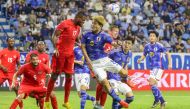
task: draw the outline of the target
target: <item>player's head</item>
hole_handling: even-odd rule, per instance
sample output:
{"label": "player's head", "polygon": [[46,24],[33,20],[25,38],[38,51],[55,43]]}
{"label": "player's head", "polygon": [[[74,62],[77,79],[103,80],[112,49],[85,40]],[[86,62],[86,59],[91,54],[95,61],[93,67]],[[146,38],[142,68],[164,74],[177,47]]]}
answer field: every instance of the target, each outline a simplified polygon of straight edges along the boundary
{"label": "player's head", "polygon": [[155,31],[151,30],[150,32],[149,30],[149,39],[151,43],[155,43],[156,42],[158,37],[158,33]]}
{"label": "player's head", "polygon": [[81,26],[82,27],[86,19],[87,15],[85,11],[79,11],[76,15],[74,21],[75,24]]}
{"label": "player's head", "polygon": [[106,22],[105,18],[102,16],[94,16],[93,19],[92,27],[92,31],[96,33],[101,31],[102,28]]}
{"label": "player's head", "polygon": [[36,53],[32,53],[30,56],[30,62],[31,62],[33,66],[37,66],[39,63],[38,55]]}
{"label": "player's head", "polygon": [[112,27],[111,25],[110,32],[111,36],[113,39],[117,39],[119,35],[119,27],[115,25],[113,25]]}
{"label": "player's head", "polygon": [[15,41],[13,37],[8,37],[7,40],[8,48],[14,48]]}
{"label": "player's head", "polygon": [[127,37],[123,42],[123,47],[124,51],[128,51],[131,50],[132,47],[134,43],[134,38],[130,37]]}
{"label": "player's head", "polygon": [[38,41],[37,46],[37,50],[40,52],[44,52],[45,48],[45,42],[43,41]]}

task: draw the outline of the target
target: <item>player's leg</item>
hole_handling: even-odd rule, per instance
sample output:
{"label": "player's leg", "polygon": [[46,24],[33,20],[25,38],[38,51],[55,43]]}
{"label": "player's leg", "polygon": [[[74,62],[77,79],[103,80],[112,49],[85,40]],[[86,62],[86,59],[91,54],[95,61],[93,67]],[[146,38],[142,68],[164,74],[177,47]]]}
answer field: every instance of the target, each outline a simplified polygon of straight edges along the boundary
{"label": "player's leg", "polygon": [[[119,86],[118,84],[118,90],[121,94],[126,96],[125,101],[126,102],[129,104],[134,100],[134,96],[132,90],[126,83],[122,83],[121,81],[118,81]],[[119,106],[118,109],[121,109],[122,107],[123,106]]]}
{"label": "player's leg", "polygon": [[100,100],[100,105],[103,109],[105,104],[107,97],[107,92],[103,89],[105,88],[103,88]]}
{"label": "player's leg", "polygon": [[95,68],[97,69],[94,69],[95,74],[96,72],[96,76],[101,83],[104,87],[106,91],[114,100],[118,102],[123,106],[127,108],[128,108],[128,104],[119,98],[115,92],[113,88],[111,88],[111,87],[108,80],[107,79],[107,73],[103,70],[100,68]]}
{"label": "player's leg", "polygon": [[10,109],[16,109],[19,104],[22,100],[23,99],[24,99],[26,95],[23,93],[22,94],[18,94],[18,97],[17,95],[16,100],[15,98],[10,107]]}
{"label": "player's leg", "polygon": [[[148,80],[151,87],[152,92],[154,96],[155,100],[152,106],[152,108],[155,108],[159,103],[160,102],[161,103],[161,107],[166,107],[165,106],[166,103],[162,95],[160,90],[157,86],[157,80],[161,80],[160,79],[163,73],[163,71],[158,69],[154,69],[150,72],[150,76],[149,80]],[[163,106],[162,105],[163,103]]]}
{"label": "player's leg", "polygon": [[40,109],[44,109],[44,98],[39,98],[39,105]]}
{"label": "player's leg", "polygon": [[[18,93],[19,83],[17,80],[15,85],[16,86],[12,89],[15,93],[17,97]],[[12,78],[14,77],[9,77],[8,81],[9,85],[9,87],[10,87],[12,83]],[[22,109],[23,109],[23,103],[22,99],[19,103],[19,108]]]}
{"label": "player's leg", "polygon": [[74,55],[68,57],[67,58],[66,56],[63,70],[64,71],[66,80],[65,81],[65,85],[64,89],[65,89],[64,101],[63,106],[67,108],[68,109],[72,108],[71,107],[69,103],[69,98],[71,89],[72,81],[72,76],[74,72],[73,70],[74,66]]}
{"label": "player's leg", "polygon": [[56,96],[55,95],[54,91],[52,91],[50,96],[52,108],[54,109],[58,109],[58,105]]}
{"label": "player's leg", "polygon": [[55,81],[56,81],[58,77],[61,72],[62,68],[64,64],[64,60],[66,59],[63,58],[52,56],[52,63],[51,68],[52,66],[52,71],[51,78],[50,78],[48,83],[46,96],[45,99],[45,105],[46,109],[50,109],[50,105],[49,100],[52,90],[53,92]]}

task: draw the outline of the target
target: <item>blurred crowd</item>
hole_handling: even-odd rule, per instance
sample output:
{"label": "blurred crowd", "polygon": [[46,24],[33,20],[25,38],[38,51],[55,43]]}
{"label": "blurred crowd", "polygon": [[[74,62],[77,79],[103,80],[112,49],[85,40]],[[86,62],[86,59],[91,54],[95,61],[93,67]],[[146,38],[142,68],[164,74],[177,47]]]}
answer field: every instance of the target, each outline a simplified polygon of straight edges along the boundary
{"label": "blurred crowd", "polygon": [[[7,18],[11,26],[11,30],[15,32],[15,37],[19,37],[20,41],[23,45],[25,51],[30,50],[35,48],[36,41],[43,40],[47,42],[50,41],[50,38],[57,24],[59,24],[62,20],[74,18],[76,13],[81,9],[85,9],[88,13],[87,19],[84,24],[83,28],[83,32],[90,31],[92,22],[92,17],[99,14],[104,16],[106,18],[107,22],[103,29],[105,31],[110,31],[110,27],[114,25],[118,26],[119,30],[117,40],[123,40],[127,37],[133,37],[135,40],[132,51],[137,52],[142,52],[145,44],[148,42],[148,30],[156,30],[159,34],[159,42],[163,44],[166,48],[172,52],[177,52],[179,53],[184,52],[190,53],[190,0],[0,0],[4,4],[2,7],[3,13]],[[119,4],[120,8],[120,12],[117,14],[111,12],[107,7],[110,3],[115,3]]]}

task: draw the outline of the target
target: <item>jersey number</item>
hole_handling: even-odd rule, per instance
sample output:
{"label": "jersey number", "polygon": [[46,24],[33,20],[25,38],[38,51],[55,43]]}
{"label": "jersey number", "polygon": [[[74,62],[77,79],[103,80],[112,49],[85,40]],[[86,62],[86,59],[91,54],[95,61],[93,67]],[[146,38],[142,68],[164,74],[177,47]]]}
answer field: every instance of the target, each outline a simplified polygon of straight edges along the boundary
{"label": "jersey number", "polygon": [[11,63],[13,62],[13,58],[8,58],[8,62]]}

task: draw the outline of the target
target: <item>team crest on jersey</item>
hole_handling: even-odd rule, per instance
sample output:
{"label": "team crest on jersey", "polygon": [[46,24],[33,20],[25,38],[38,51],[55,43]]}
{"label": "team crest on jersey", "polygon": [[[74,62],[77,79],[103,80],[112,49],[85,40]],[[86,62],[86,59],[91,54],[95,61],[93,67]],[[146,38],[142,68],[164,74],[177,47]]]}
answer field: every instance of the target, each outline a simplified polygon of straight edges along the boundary
{"label": "team crest on jersey", "polygon": [[38,74],[42,74],[42,71],[39,71]]}
{"label": "team crest on jersey", "polygon": [[90,46],[94,46],[94,41],[90,41]]}
{"label": "team crest on jersey", "polygon": [[101,39],[101,37],[99,35],[97,38],[98,43]]}
{"label": "team crest on jersey", "polygon": [[75,37],[77,32],[78,31],[73,31],[73,37]]}
{"label": "team crest on jersey", "polygon": [[150,54],[150,57],[152,57],[154,56],[154,52],[150,52],[149,56]]}
{"label": "team crest on jersey", "polygon": [[156,48],[158,47],[154,48],[154,52],[155,51],[159,50]]}

